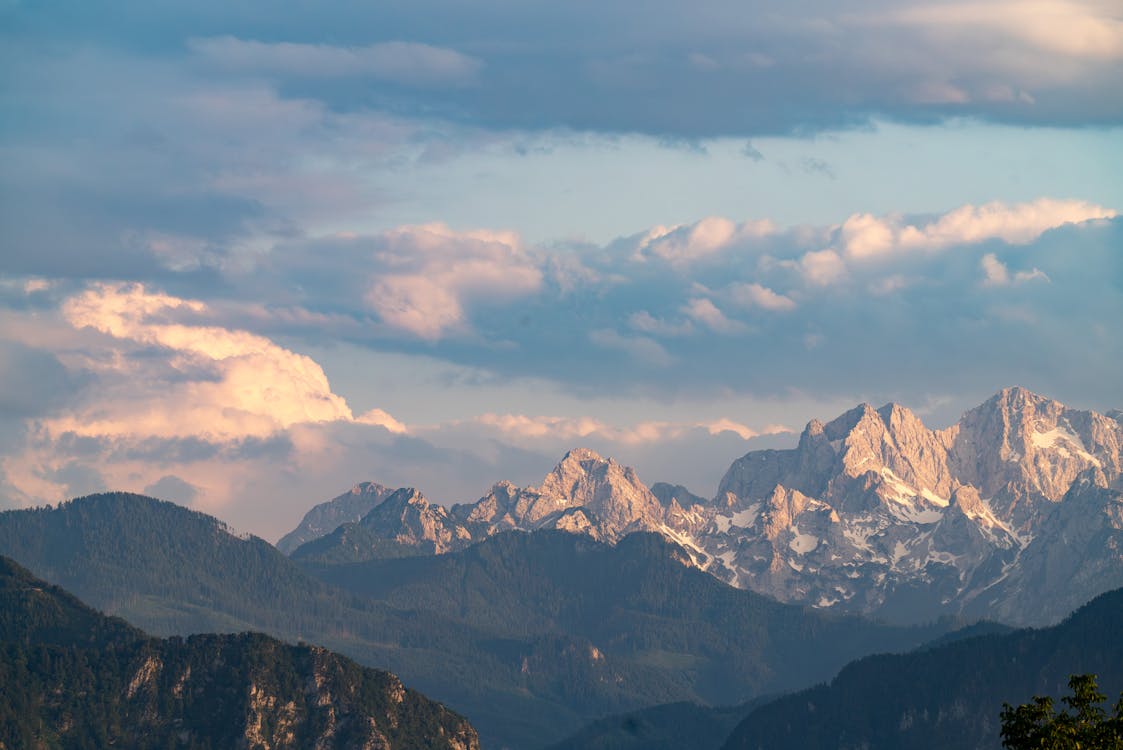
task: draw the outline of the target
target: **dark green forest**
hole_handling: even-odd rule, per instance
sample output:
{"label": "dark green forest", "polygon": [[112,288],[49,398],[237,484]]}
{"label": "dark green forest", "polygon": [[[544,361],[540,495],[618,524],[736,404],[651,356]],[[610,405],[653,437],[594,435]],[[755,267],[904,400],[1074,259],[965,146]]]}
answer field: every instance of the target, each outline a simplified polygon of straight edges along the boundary
{"label": "dark green forest", "polygon": [[208,750],[242,747],[304,748],[308,747],[353,748],[378,740],[402,748],[449,748],[451,737],[473,747],[476,733],[464,719],[408,688],[391,674],[363,667],[321,648],[287,645],[262,634],[208,635],[155,639],[117,619],[101,616],[61,589],[39,580],[7,558],[0,557],[0,747],[11,749],[53,748],[98,749],[109,747]]}
{"label": "dark green forest", "polygon": [[1024,703],[1034,695],[1059,695],[1065,692],[1071,673],[1099,673],[1102,688],[1112,696],[1123,690],[1123,589],[1097,597],[1057,626],[973,637],[897,655],[870,656],[847,666],[830,683],[789,695],[752,712],[732,734],[725,750],[799,750],[862,748],[873,750],[939,750],[943,748],[999,748],[1002,705]]}

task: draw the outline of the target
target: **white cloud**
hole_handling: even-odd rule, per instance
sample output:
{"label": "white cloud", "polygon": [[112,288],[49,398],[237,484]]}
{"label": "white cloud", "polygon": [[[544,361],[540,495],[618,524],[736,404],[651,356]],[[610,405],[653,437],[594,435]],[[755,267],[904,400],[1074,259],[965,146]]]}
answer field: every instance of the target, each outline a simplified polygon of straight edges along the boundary
{"label": "white cloud", "polygon": [[1037,279],[1049,281],[1049,277],[1043,272],[1036,268],[1029,271],[1018,271],[1012,277],[1007,267],[994,253],[988,253],[981,258],[980,265],[984,275],[983,285],[992,287],[1018,284],[1028,281]]}
{"label": "white cloud", "polygon": [[789,297],[778,293],[757,283],[733,285],[730,289],[730,296],[737,302],[747,307],[757,307],[772,311],[785,312],[793,310],[797,307],[796,303]]}
{"label": "white cloud", "polygon": [[462,332],[471,328],[464,307],[473,302],[488,304],[510,301],[536,291],[542,284],[543,272],[522,247],[515,233],[479,230],[458,232],[442,224],[400,227],[383,235],[373,257],[374,274],[365,300],[386,324],[423,339],[434,341],[454,332]]}
{"label": "white cloud", "polygon": [[[88,407],[73,414],[44,421],[43,427],[54,438],[67,433],[91,437],[192,438],[221,441],[266,437],[298,424],[354,420],[347,403],[333,392],[321,367],[314,360],[279,346],[263,336],[202,323],[209,310],[205,303],[149,291],[139,284],[97,284],[63,303],[63,316],[74,328],[91,328],[112,338],[107,343],[108,352],[89,357],[86,364],[100,375],[105,388]],[[382,411],[365,414],[363,419],[395,432],[405,432],[404,426]],[[162,355],[156,359],[132,356],[134,349],[154,346]]]}
{"label": "white cloud", "polygon": [[236,71],[279,74],[300,77],[338,77],[361,76],[414,85],[465,85],[475,79],[482,65],[478,60],[453,50],[414,42],[392,41],[357,47],[344,47],[321,44],[282,42],[269,43],[224,36],[189,40],[190,49],[209,64]]}
{"label": "white cloud", "polygon": [[1082,201],[1042,198],[1032,202],[1010,205],[1000,202],[992,202],[978,206],[964,205],[922,225],[907,224],[900,216],[893,215],[878,217],[868,214],[854,214],[841,225],[840,238],[847,257],[858,260],[880,257],[895,252],[918,250],[938,250],[957,245],[973,244],[997,238],[1011,244],[1025,244],[1033,241],[1044,232],[1068,224],[1117,216],[1114,210]]}
{"label": "white cloud", "polygon": [[738,333],[746,329],[745,324],[727,317],[711,300],[704,298],[692,298],[682,307],[682,312],[696,322],[704,325],[715,332],[725,334],[733,334]]}
{"label": "white cloud", "polygon": [[845,263],[836,251],[829,249],[805,253],[799,260],[796,266],[806,281],[813,286],[827,286],[838,282],[846,278],[848,274]]}
{"label": "white cloud", "polygon": [[635,257],[640,260],[651,257],[659,258],[675,264],[684,264],[712,256],[739,243],[765,237],[777,230],[772,222],[766,220],[745,222],[739,225],[723,217],[711,216],[692,224],[670,227],[656,226],[640,237],[635,250]]}

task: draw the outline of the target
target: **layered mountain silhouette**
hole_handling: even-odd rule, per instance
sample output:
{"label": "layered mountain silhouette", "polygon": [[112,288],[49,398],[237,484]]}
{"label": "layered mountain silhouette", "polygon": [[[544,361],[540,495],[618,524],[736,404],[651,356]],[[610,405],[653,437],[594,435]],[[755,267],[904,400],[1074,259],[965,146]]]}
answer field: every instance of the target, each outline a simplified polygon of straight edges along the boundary
{"label": "layered mountain silhouette", "polygon": [[395,490],[373,482],[361,482],[350,490],[329,501],[320,504],[308,511],[297,528],[280,539],[277,543],[276,547],[286,554],[290,554],[302,544],[327,535],[343,524],[358,521],[374,507],[388,497]]}
{"label": "layered mountain silhouette", "polygon": [[810,421],[794,449],[754,451],[735,461],[721,481],[715,498],[707,501],[683,487],[661,483],[648,490],[633,470],[583,448],[570,451],[538,487],[520,488],[508,482],[498,483],[478,502],[443,508],[412,489],[394,492],[359,519],[293,551],[294,559],[325,563],[357,562],[374,558],[445,553],[464,548],[505,530],[559,529],[612,543],[635,531],[654,531],[687,549],[694,564],[726,582],[788,602],[906,622],[922,622],[946,614],[995,617],[1011,624],[1049,624],[1099,593],[1123,584],[1123,424],[1118,416],[1076,410],[1018,387],[1003,390],[946,430],[930,430],[908,409],[892,403],[877,410],[864,404],[827,423]]}
{"label": "layered mountain silhouette", "polygon": [[498,533],[480,545],[448,554],[310,567],[331,582],[321,582],[261,539],[239,537],[209,516],[143,496],[115,493],[77,499],[56,507],[0,513],[0,552],[103,610],[162,635],[259,630],[290,641],[303,640],[336,650],[366,665],[390,670],[407,683],[471,719],[486,747],[536,748],[562,738],[598,716],[671,701],[734,702],[827,679],[848,660],[876,651],[909,649],[946,631],[950,623],[924,628],[895,628],[781,604],[751,592],[734,589],[696,568],[683,549],[653,534],[625,537],[613,546],[579,535],[555,531]]}
{"label": "layered mountain silhouette", "polygon": [[192,748],[249,747],[273,750],[308,748],[445,748],[449,750],[479,750],[477,734],[466,720],[407,687],[392,674],[362,667],[322,648],[287,645],[261,634],[195,635],[186,638],[154,639],[120,620],[101,615],[61,589],[38,579],[9,559],[0,556],[0,748],[65,747]]}
{"label": "layered mountain silhouette", "polygon": [[1113,706],[1123,689],[1123,589],[1099,596],[1056,626],[962,639],[900,655],[871,656],[847,666],[829,683],[776,700],[752,711],[733,732],[723,750],[829,750],[864,748],[871,750],[940,750],[953,747],[968,750],[1000,747],[1000,713],[1003,703],[1026,704],[1036,695],[1062,696],[1068,694],[1067,682],[1071,674],[1097,674],[1100,688]]}

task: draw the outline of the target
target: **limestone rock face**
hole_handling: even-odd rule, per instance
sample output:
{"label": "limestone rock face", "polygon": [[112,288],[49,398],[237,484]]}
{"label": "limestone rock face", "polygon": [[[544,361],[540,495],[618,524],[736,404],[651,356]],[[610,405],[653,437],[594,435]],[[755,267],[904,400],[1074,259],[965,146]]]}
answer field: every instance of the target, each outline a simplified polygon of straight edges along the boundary
{"label": "limestone rock face", "polygon": [[1114,585],[1123,585],[1123,413],[1079,411],[1021,388],[1006,388],[964,415],[958,423],[942,430],[930,430],[914,412],[894,403],[876,409],[865,403],[828,422],[810,421],[793,449],[753,451],[733,462],[710,501],[680,486],[660,483],[648,490],[634,470],[586,449],[570,450],[536,488],[498,482],[478,501],[445,509],[427,502],[416,490],[398,490],[372,508],[349,534],[333,533],[361,556],[361,547],[389,543],[395,553],[441,554],[509,530],[560,529],[612,543],[635,531],[655,531],[682,546],[692,563],[731,584],[790,602],[913,623],[955,613],[998,617],[1011,624],[1046,624]]}
{"label": "limestone rock face", "polygon": [[359,523],[368,530],[405,547],[420,547],[430,554],[440,554],[466,546],[472,540],[469,531],[455,519],[444,506],[431,503],[415,488],[404,488],[396,491],[364,517]]}
{"label": "limestone rock face", "polygon": [[393,493],[394,489],[372,482],[363,482],[354,486],[351,490],[312,508],[293,531],[281,538],[276,545],[280,551],[287,555],[306,543],[327,535],[344,523],[357,522],[373,508]]}
{"label": "limestone rock face", "polygon": [[[876,410],[864,404],[828,423],[809,422],[795,449],[752,452],[734,462],[720,484],[710,525],[691,540],[710,557],[704,566],[726,581],[787,601],[913,622],[958,611],[1024,625],[1048,623],[1117,583],[1123,573],[1119,511],[1123,430],[1117,418],[1071,408],[1018,387],[1001,391],[946,430],[931,431],[909,410],[893,403]],[[1071,550],[1075,539],[1087,540]]]}

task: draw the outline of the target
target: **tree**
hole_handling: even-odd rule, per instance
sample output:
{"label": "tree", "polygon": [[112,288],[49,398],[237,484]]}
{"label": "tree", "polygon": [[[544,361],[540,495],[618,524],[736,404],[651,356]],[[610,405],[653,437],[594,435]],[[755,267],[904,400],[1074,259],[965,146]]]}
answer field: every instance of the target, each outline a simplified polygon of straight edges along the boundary
{"label": "tree", "polygon": [[1035,696],[1031,702],[1014,707],[1004,703],[1001,715],[1003,747],[1012,750],[1123,750],[1123,695],[1116,704],[1114,716],[1108,715],[1101,705],[1107,696],[1099,692],[1096,674],[1071,675],[1068,685],[1073,695],[1062,698],[1067,710],[1056,713],[1052,697]]}

